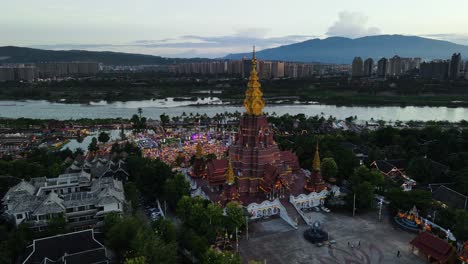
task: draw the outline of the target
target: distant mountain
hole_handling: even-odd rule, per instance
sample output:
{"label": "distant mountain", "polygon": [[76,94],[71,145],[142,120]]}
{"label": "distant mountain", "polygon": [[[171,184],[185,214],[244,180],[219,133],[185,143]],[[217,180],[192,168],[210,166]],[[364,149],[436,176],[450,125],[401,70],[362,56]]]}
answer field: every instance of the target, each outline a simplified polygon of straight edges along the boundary
{"label": "distant mountain", "polygon": [[[355,56],[378,59],[382,57],[390,58],[395,55],[402,57],[420,57],[424,59],[449,59],[454,52],[459,52],[466,56],[468,55],[468,46],[461,45],[445,41],[431,39],[414,36],[392,35],[379,35],[353,39],[341,37],[332,37],[324,39],[313,39],[298,43],[262,50],[257,52],[257,58],[267,60],[275,60],[305,62],[340,63],[350,64]],[[229,54],[224,58],[231,59],[239,59],[245,56],[250,57],[252,53],[243,53],[239,54]]]}
{"label": "distant mountain", "polygon": [[82,61],[88,61],[99,62],[108,65],[145,65],[156,64],[163,65],[167,64],[189,62],[206,61],[209,59],[202,59],[198,58],[190,59],[168,58],[157,56],[147,55],[105,51],[104,52],[77,50],[47,50],[10,46],[0,47],[0,63],[25,63],[48,62],[59,62]]}

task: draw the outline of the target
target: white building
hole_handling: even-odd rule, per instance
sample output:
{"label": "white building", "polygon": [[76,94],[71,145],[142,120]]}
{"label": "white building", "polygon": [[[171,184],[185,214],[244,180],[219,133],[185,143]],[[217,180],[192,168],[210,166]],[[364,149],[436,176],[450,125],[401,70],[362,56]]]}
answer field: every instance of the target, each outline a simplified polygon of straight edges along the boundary
{"label": "white building", "polygon": [[50,219],[62,216],[64,217],[69,227],[75,230],[85,229],[99,225],[107,213],[114,212],[122,214],[125,202],[124,192],[122,182],[111,177],[103,177],[96,179],[91,178],[90,174],[83,172],[77,173],[63,174],[56,178],[34,178],[29,181],[22,181],[8,191],[2,200],[4,207],[5,213],[17,225],[24,223],[29,224],[34,230],[41,231],[46,228]]}

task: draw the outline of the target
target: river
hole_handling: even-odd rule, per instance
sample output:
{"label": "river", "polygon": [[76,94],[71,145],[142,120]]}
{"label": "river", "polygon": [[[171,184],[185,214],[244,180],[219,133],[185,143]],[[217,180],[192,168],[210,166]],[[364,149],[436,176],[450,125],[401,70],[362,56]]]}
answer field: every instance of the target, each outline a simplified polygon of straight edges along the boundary
{"label": "river", "polygon": [[[207,98],[196,101],[174,101],[171,97],[166,100],[150,100],[107,103],[103,101],[89,104],[75,104],[55,103],[42,100],[10,101],[0,101],[0,117],[17,118],[21,117],[43,119],[56,119],[60,120],[86,118],[128,118],[137,113],[137,108],[142,108],[144,116],[154,119],[158,119],[160,115],[164,113],[170,116],[194,113],[206,114],[211,117],[217,113],[243,111],[243,107],[223,104],[218,98]],[[279,115],[304,113],[309,116],[315,115],[332,116],[341,119],[351,116],[357,116],[360,121],[374,120],[397,121],[395,120],[406,121],[412,120],[419,121],[449,121],[454,122],[462,120],[468,120],[468,108],[426,107],[406,106],[408,107],[388,106],[377,107],[373,106],[344,106],[313,104],[293,104],[291,105],[267,105],[264,111],[270,114],[274,112]]]}

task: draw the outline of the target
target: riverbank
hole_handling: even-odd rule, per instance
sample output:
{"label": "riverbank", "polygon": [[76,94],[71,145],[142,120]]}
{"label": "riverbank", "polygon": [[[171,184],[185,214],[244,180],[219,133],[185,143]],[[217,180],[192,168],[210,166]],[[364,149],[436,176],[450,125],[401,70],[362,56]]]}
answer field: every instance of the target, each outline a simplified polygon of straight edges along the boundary
{"label": "riverbank", "polygon": [[[30,83],[22,83],[12,82],[0,83],[0,100],[45,100],[53,103],[82,104],[104,101],[111,103],[150,100],[165,100],[171,97],[174,101],[185,102],[194,105],[205,105],[210,98],[217,98],[224,104],[235,106],[241,106],[243,102],[246,81],[242,79],[205,79],[183,78],[147,79],[142,80],[124,79],[110,79],[72,80]],[[468,107],[468,81],[442,82],[398,79],[398,80],[350,82],[347,78],[332,78],[318,79],[292,79],[266,80],[262,81],[262,88],[267,105],[307,104],[313,102],[323,105],[350,106],[433,106],[456,107]]]}

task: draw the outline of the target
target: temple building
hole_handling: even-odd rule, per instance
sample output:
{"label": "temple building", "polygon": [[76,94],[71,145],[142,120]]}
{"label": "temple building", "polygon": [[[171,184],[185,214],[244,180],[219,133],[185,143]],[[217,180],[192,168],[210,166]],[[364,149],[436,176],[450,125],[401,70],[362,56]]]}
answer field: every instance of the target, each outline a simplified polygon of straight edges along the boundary
{"label": "temple building", "polygon": [[[285,194],[303,192],[304,177],[296,156],[290,151],[281,151],[273,137],[273,131],[263,111],[265,104],[257,72],[257,61],[254,50],[251,70],[244,101],[245,114],[241,117],[239,130],[234,142],[229,148],[228,153],[229,159],[213,160],[208,162],[206,179],[212,191],[218,190],[222,192],[226,186],[226,173],[232,162],[232,175],[229,186],[229,193],[237,192],[240,201],[245,204],[254,201],[263,201],[281,196],[286,197]],[[194,167],[193,172],[199,169]]]}

